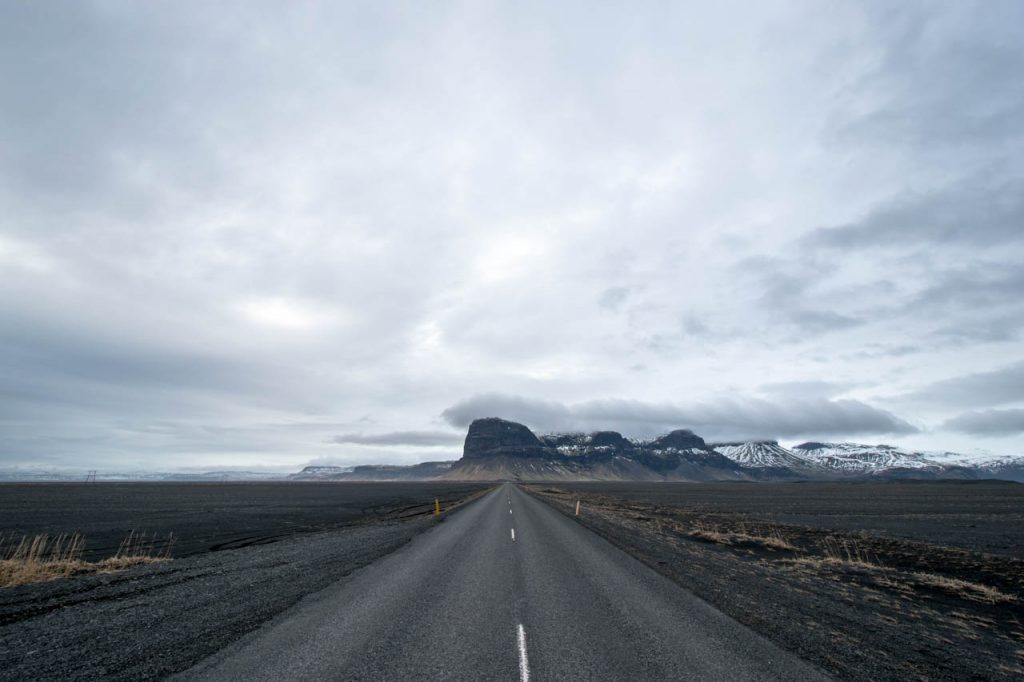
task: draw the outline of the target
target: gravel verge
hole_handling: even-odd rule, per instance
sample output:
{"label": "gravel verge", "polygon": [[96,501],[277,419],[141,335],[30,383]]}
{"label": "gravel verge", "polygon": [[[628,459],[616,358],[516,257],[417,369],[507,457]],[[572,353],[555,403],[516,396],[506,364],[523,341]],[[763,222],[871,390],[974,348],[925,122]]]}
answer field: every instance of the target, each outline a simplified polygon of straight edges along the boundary
{"label": "gravel verge", "polygon": [[[869,532],[849,532],[768,521],[755,515],[688,507],[684,488],[677,504],[656,504],[536,484],[529,491],[754,631],[842,680],[895,681],[1020,680],[1024,675],[1024,561],[962,549],[877,536]],[[582,500],[580,516],[575,517],[575,501]]]}
{"label": "gravel verge", "polygon": [[402,546],[443,519],[423,516],[409,519],[377,521],[326,532],[298,535],[269,544],[203,554],[106,575],[87,576],[0,590],[0,680],[54,679],[77,680],[156,680],[188,668],[276,616],[306,596],[324,588]]}

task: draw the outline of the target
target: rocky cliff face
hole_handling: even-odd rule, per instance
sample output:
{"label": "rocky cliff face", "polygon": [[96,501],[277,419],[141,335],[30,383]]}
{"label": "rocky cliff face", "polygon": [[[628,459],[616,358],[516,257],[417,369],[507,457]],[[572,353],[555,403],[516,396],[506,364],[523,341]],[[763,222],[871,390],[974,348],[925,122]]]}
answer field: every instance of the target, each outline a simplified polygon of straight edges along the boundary
{"label": "rocky cliff face", "polygon": [[473,421],[469,428],[464,445],[463,459],[470,460],[501,456],[522,457],[549,457],[558,453],[547,447],[524,425],[498,418],[486,418]]}
{"label": "rocky cliff face", "polygon": [[599,431],[590,435],[589,445],[593,448],[611,448],[616,450],[625,451],[634,449],[632,443],[623,437],[620,433],[612,431]]}
{"label": "rocky cliff face", "polygon": [[707,450],[705,440],[688,429],[681,429],[675,430],[650,442],[648,448],[654,450],[688,450],[692,449]]}
{"label": "rocky cliff face", "polygon": [[704,440],[689,430],[677,430],[650,442],[632,441],[613,431],[601,431],[590,434],[577,433],[536,436],[524,425],[496,418],[477,419],[470,425],[464,447],[464,456],[446,477],[453,478],[520,478],[532,480],[694,480],[745,479],[738,464],[706,447]]}
{"label": "rocky cliff face", "polygon": [[555,451],[559,456],[577,459],[628,454],[635,450],[636,445],[615,431],[601,431],[590,434],[578,433],[548,434],[540,437],[542,444],[546,447]]}

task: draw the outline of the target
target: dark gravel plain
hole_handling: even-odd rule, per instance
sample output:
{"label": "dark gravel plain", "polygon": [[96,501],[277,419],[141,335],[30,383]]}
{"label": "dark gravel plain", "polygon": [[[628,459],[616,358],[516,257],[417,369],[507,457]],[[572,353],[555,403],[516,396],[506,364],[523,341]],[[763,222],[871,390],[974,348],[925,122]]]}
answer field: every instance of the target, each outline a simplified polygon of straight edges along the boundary
{"label": "dark gravel plain", "polygon": [[274,542],[293,535],[338,528],[374,520],[414,516],[432,508],[436,497],[444,507],[483,487],[479,484],[446,482],[358,483],[318,482],[287,482],[169,483],[159,482],[103,483],[0,483],[0,539],[17,542],[17,538],[39,534],[82,533],[86,541],[85,559],[96,560],[114,555],[123,539],[132,531],[163,540],[174,533],[173,557],[180,558],[196,554]]}
{"label": "dark gravel plain", "polygon": [[[188,556],[112,574],[84,576],[0,590],[0,680],[157,680],[187,668],[258,627],[303,599],[399,548],[487,489],[487,485],[450,483],[306,484],[125,484],[86,486],[6,486],[0,493],[4,510],[15,509],[21,516],[17,526],[3,516],[4,527],[28,533],[79,530],[109,539],[114,548],[127,528],[179,532]],[[438,520],[432,516],[434,497],[439,497],[447,511]],[[17,488],[17,504],[6,496],[11,488]],[[32,507],[39,511],[39,519],[32,524]],[[61,520],[79,523],[62,527]]]}
{"label": "dark gravel plain", "polygon": [[[1021,557],[1024,484],[985,482],[959,483],[873,484],[534,484],[530,491],[749,628],[843,680],[1024,680],[1024,561]],[[582,501],[580,517],[574,517],[576,500]]]}
{"label": "dark gravel plain", "polygon": [[850,532],[869,532],[875,536],[929,543],[1024,559],[1024,484],[1005,481],[893,481],[876,482],[710,483],[558,483],[557,487],[592,494],[610,495],[626,500],[698,510],[705,513],[743,514],[778,523]]}

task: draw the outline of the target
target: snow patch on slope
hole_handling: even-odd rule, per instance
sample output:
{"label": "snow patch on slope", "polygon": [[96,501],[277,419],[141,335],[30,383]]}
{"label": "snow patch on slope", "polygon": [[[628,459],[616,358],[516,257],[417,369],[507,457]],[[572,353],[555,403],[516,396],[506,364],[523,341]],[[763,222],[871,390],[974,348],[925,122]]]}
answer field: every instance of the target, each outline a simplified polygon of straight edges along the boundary
{"label": "snow patch on slope", "polygon": [[872,473],[893,469],[915,469],[920,470],[941,469],[943,465],[922,452],[910,451],[887,445],[867,445],[852,443],[805,443],[794,447],[794,452],[822,466],[838,471]]}
{"label": "snow patch on slope", "polygon": [[796,453],[780,445],[774,441],[754,441],[750,442],[711,444],[710,448],[746,468],[807,468],[816,466],[815,462],[811,459]]}

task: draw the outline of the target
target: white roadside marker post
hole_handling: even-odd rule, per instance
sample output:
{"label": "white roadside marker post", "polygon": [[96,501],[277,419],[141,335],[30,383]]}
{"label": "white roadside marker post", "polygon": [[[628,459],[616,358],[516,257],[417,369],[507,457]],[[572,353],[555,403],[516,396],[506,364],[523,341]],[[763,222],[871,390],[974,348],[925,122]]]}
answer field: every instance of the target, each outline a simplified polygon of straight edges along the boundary
{"label": "white roadside marker post", "polygon": [[575,509],[575,516],[579,516],[580,508],[580,500],[577,500],[577,501]]}

